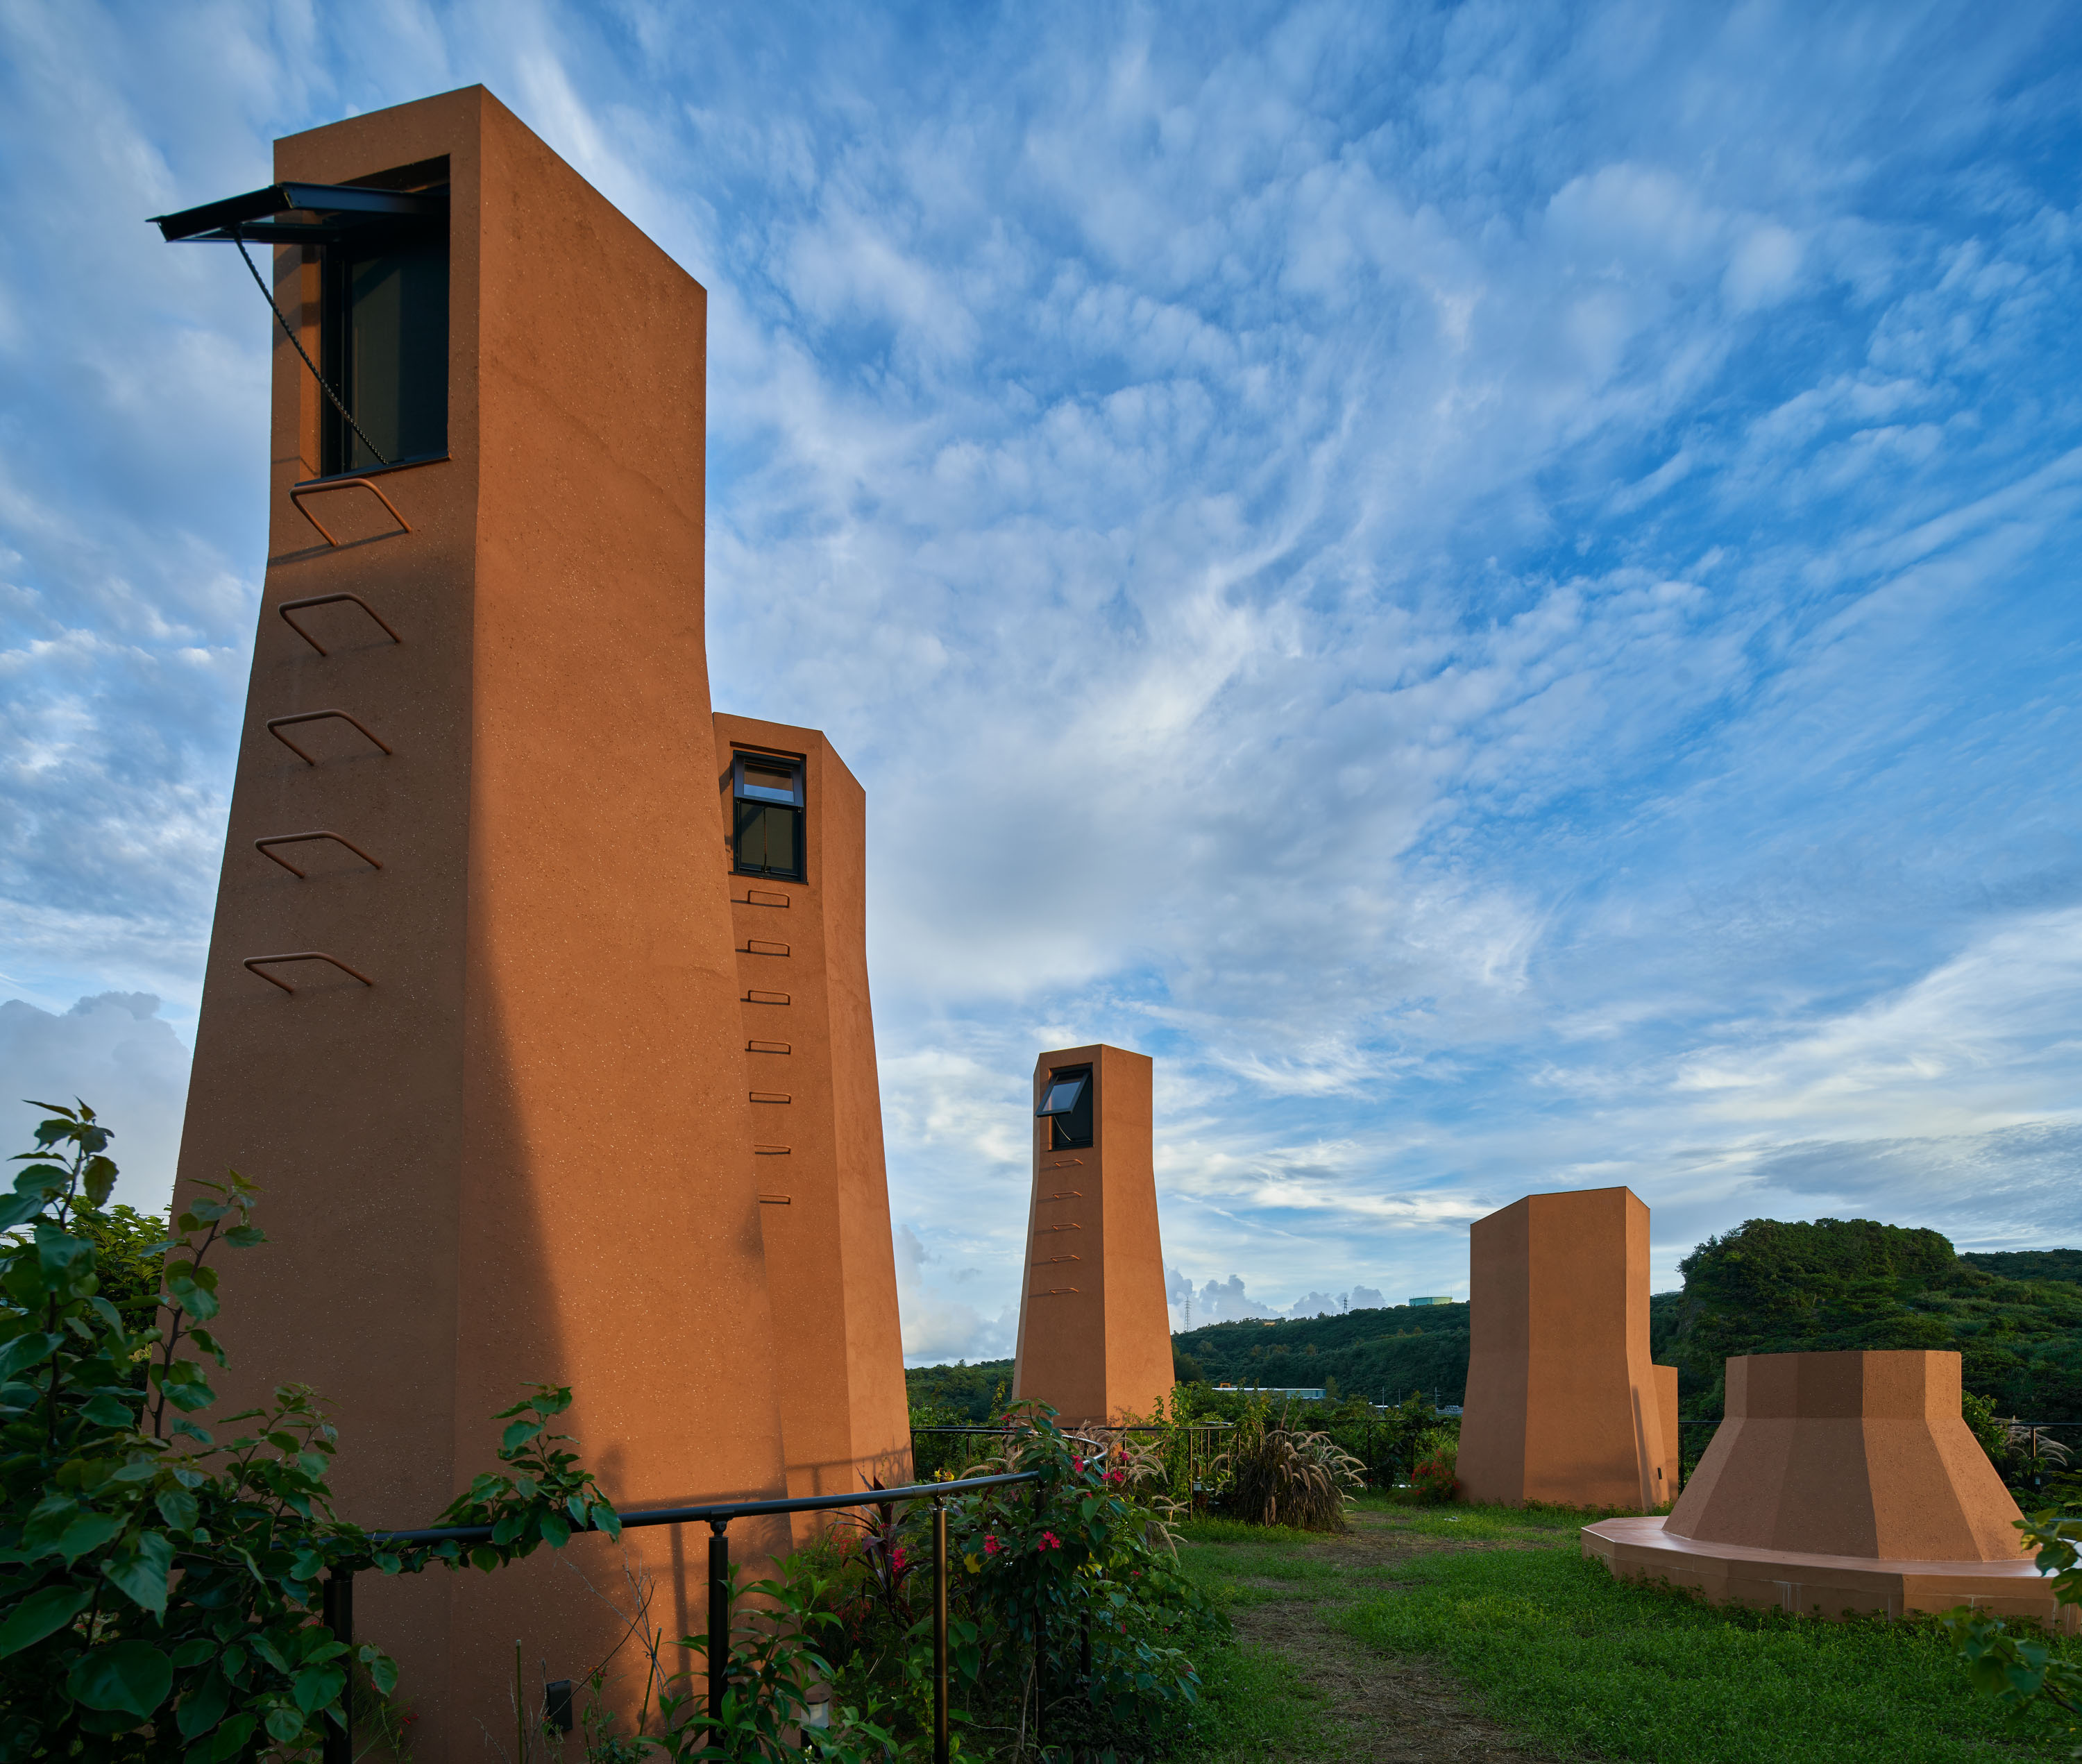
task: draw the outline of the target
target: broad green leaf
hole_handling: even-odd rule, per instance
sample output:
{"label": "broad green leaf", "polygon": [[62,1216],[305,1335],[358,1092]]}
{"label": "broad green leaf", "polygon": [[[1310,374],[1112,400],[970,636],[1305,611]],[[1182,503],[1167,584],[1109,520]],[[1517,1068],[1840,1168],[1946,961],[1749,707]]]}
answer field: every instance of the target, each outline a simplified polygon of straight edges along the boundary
{"label": "broad green leaf", "polygon": [[63,1337],[58,1335],[37,1332],[19,1336],[0,1349],[0,1379],[10,1379],[19,1370],[40,1362],[63,1345]]}
{"label": "broad green leaf", "polygon": [[380,1693],[386,1696],[391,1694],[398,1682],[398,1669],[394,1661],[373,1647],[363,1647],[360,1655],[369,1671],[371,1681]]}
{"label": "broad green leaf", "polygon": [[553,1548],[562,1548],[570,1537],[570,1526],[560,1515],[552,1512],[541,1514],[537,1520],[537,1527],[541,1538]]}
{"label": "broad green leaf", "polygon": [[0,1200],[0,1230],[11,1229],[38,1214],[43,1204],[40,1196],[16,1194]]}
{"label": "broad green leaf", "polygon": [[70,1181],[69,1172],[60,1166],[46,1163],[31,1164],[23,1171],[17,1173],[13,1184],[14,1191],[17,1195],[40,1197],[48,1193],[62,1192]]}
{"label": "broad green leaf", "polygon": [[542,1421],[515,1421],[504,1429],[499,1455],[503,1458],[508,1458],[521,1446],[542,1432],[545,1425]]}
{"label": "broad green leaf", "polygon": [[70,1281],[92,1272],[96,1255],[91,1242],[70,1235],[47,1219],[38,1221],[36,1235],[38,1261],[48,1278]]}
{"label": "broad green leaf", "polygon": [[106,1514],[90,1511],[82,1513],[69,1524],[56,1540],[55,1547],[69,1566],[82,1556],[99,1547],[122,1530],[121,1519]]}
{"label": "broad green leaf", "polygon": [[336,1665],[328,1664],[310,1666],[297,1673],[292,1688],[297,1704],[307,1715],[315,1713],[334,1702],[346,1687],[346,1673]]}
{"label": "broad green leaf", "polygon": [[210,1756],[216,1764],[234,1758],[246,1748],[257,1724],[255,1716],[247,1713],[238,1713],[225,1718],[218,1727]]}
{"label": "broad green leaf", "polygon": [[115,1185],[118,1172],[116,1165],[105,1156],[96,1156],[88,1158],[83,1172],[86,1198],[89,1206],[99,1209],[105,1204]]}
{"label": "broad green leaf", "polygon": [[162,1516],[171,1529],[183,1532],[193,1530],[200,1515],[196,1496],[183,1489],[175,1488],[162,1492],[158,1497],[156,1504]]}
{"label": "broad green leaf", "polygon": [[40,1589],[24,1599],[0,1626],[0,1658],[10,1655],[43,1640],[69,1623],[92,1601],[91,1589],[66,1582]]}
{"label": "broad green leaf", "polygon": [[217,1644],[208,1636],[197,1636],[181,1643],[173,1650],[172,1657],[176,1668],[183,1669],[201,1664],[213,1657],[217,1651]]}
{"label": "broad green leaf", "polygon": [[200,1685],[183,1698],[177,1711],[177,1724],[183,1736],[192,1740],[210,1731],[222,1719],[230,1703],[230,1688],[221,1673],[213,1671],[208,1674]]}
{"label": "broad green leaf", "polygon": [[127,1429],[135,1422],[136,1416],[129,1405],[110,1391],[105,1390],[95,1395],[83,1407],[81,1412],[86,1420],[98,1426],[112,1429]]}
{"label": "broad green leaf", "polygon": [[162,1533],[149,1531],[140,1535],[133,1548],[103,1568],[104,1576],[141,1607],[163,1619],[173,1557],[171,1542]]}
{"label": "broad green leaf", "polygon": [[123,1640],[94,1647],[81,1656],[67,1678],[67,1688],[76,1700],[91,1708],[131,1715],[141,1720],[148,1719],[171,1690],[173,1667],[166,1652],[142,1640]]}
{"label": "broad green leaf", "polygon": [[269,1711],[265,1720],[265,1728],[268,1734],[280,1743],[287,1744],[297,1739],[304,1731],[306,1723],[300,1711],[292,1707],[279,1705]]}
{"label": "broad green leaf", "polygon": [[260,1228],[249,1225],[241,1225],[230,1229],[224,1235],[224,1240],[231,1246],[240,1248],[255,1247],[268,1240],[264,1233]]}

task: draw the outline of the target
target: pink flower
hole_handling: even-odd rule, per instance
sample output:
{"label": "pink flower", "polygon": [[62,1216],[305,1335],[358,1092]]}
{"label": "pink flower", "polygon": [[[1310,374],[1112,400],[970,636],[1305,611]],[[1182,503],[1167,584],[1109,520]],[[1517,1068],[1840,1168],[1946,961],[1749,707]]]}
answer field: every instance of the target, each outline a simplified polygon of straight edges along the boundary
{"label": "pink flower", "polygon": [[905,1548],[899,1545],[895,1550],[893,1555],[893,1566],[897,1572],[901,1572],[905,1567],[907,1555]]}
{"label": "pink flower", "polygon": [[1001,1551],[1001,1547],[1000,1541],[995,1535],[988,1535],[984,1541],[984,1550],[986,1556],[994,1556]]}
{"label": "pink flower", "polygon": [[1040,1541],[1037,1544],[1037,1551],[1044,1551],[1051,1548],[1060,1550],[1062,1547],[1060,1540],[1051,1531],[1044,1530],[1041,1535]]}

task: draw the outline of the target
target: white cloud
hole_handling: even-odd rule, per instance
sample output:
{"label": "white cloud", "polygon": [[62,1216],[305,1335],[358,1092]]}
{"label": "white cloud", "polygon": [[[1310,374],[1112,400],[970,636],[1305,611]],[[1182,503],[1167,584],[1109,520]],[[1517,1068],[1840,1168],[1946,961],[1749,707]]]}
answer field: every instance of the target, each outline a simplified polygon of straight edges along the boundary
{"label": "white cloud", "polygon": [[1655,1205],[1659,1257],[1752,1209],[1834,1206],[1874,1168],[1930,1218],[1986,1175],[2010,1232],[2082,1230],[2054,1181],[2073,1103],[2071,916],[2082,894],[2071,777],[2082,512],[2073,196],[2056,175],[2071,128],[2045,104],[2076,60],[2050,15],[1482,7],[980,15],[925,43],[885,19],[574,6],[283,12],[251,0],[209,15],[18,4],[0,18],[0,149],[17,170],[0,238],[0,962],[29,1000],[150,991],[184,1025],[195,1006],[261,562],[266,319],[233,263],[113,222],[259,183],[270,136],[483,77],[711,291],[707,596],[717,702],[825,728],[869,788],[871,956],[911,1351],[1009,1351],[1027,1192],[1026,1079],[1036,1050],[1103,1036],[1156,1053],[1166,1254],[1235,1281],[1215,1302],[1271,1310],[1334,1290],[1456,1290],[1470,1219],[1536,1187],[1629,1181]]}
{"label": "white cloud", "polygon": [[48,1013],[17,998],[0,1002],[0,1101],[8,1109],[16,1139],[25,1147],[42,1110],[18,1105],[24,1099],[65,1107],[83,1099],[114,1135],[108,1152],[122,1172],[112,1200],[147,1212],[162,1210],[171,1196],[191,1055],[168,1023],[157,1016],[160,1001],[150,995],[108,993],[81,999],[62,1013]]}

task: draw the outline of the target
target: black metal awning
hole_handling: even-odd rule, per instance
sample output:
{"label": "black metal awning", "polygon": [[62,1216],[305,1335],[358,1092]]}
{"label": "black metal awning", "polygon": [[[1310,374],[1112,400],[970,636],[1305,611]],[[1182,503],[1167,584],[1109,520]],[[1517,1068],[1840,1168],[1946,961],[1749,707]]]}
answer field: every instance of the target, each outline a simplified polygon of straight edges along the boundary
{"label": "black metal awning", "polygon": [[284,183],[172,214],[151,217],[166,242],[213,242],[234,240],[319,244],[335,242],[373,223],[438,217],[447,211],[446,190],[411,193],[362,186]]}

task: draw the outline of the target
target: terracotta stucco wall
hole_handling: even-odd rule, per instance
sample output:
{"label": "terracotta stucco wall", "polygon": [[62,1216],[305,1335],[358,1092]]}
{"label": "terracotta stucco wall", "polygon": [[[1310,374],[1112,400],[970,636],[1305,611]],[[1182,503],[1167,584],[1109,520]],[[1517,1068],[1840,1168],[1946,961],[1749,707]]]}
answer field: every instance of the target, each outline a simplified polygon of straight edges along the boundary
{"label": "terracotta stucco wall", "polygon": [[1053,1071],[1089,1064],[1094,1084],[1094,1143],[1089,1148],[1052,1151],[1048,1121],[1034,1122],[1034,1177],[1014,1396],[1050,1403],[1068,1422],[1092,1422],[1147,1416],[1173,1387],[1173,1363],[1153,1174],[1153,1063],[1148,1056],[1102,1044],[1043,1053],[1037,1062],[1033,1088],[1036,1106]]}
{"label": "terracotta stucco wall", "polygon": [[872,1476],[891,1484],[910,1480],[910,1442],[866,950],[866,798],[862,789],[820,731],[718,714],[714,718],[723,827],[731,827],[731,756],[739,750],[782,754],[804,764],[805,880],[727,874],[738,969],[745,1080],[751,1108],[769,1287],[776,1318],[782,1410],[791,1494],[828,1494],[858,1490]]}
{"label": "terracotta stucco wall", "polygon": [[[778,1493],[786,1482],[727,898],[722,886],[702,627],[705,292],[485,91],[474,88],[331,125],[277,144],[277,177],[343,183],[443,158],[452,194],[448,459],[377,476],[413,531],[396,537],[366,490],[333,490],[317,506],[345,543],[328,547],[289,504],[289,486],[315,469],[316,393],[286,343],[275,348],[270,551],[180,1160],[183,1189],[234,1165],[261,1184],[268,1247],[225,1258],[229,1406],[294,1379],[323,1391],[342,1434],[335,1484],[346,1514],[373,1526],[422,1524],[494,1458],[492,1413],[539,1380],[574,1387],[568,1428],[620,1505]],[[624,1561],[653,1579],[656,1623],[676,1636],[700,1626],[701,1543],[662,1530],[584,1541],[500,1574],[362,1583],[359,1627],[399,1655],[421,1759],[479,1756],[482,1722],[503,1728],[516,1636],[532,1673],[579,1678],[614,1647],[620,1626],[580,1577],[626,1603]],[[322,828],[341,831],[382,862],[377,871],[323,847],[301,882],[253,850],[258,836]],[[283,600],[344,590],[365,597],[404,638],[394,646],[349,608],[309,616],[331,654],[320,658],[276,616]],[[307,726],[318,765],[305,766],[265,732],[266,718],[334,706],[352,712],[392,747],[386,758],[337,722]],[[241,967],[246,956],[318,949],[339,954],[375,984],[303,963],[287,996]],[[317,278],[284,249],[275,282],[293,312]]]}
{"label": "terracotta stucco wall", "polygon": [[1663,1410],[1671,1380],[1651,1365],[1649,1342],[1649,1209],[1629,1190],[1621,1188],[1528,1196],[1471,1227],[1471,1348],[1457,1472],[1465,1499],[1519,1504],[1527,1501],[1646,1509],[1667,1502],[1675,1491],[1676,1461]]}

